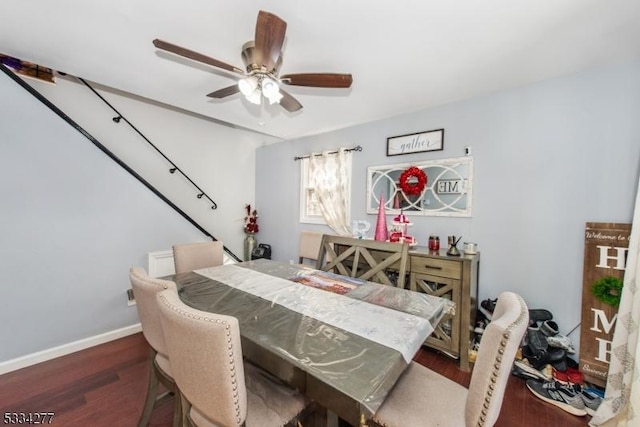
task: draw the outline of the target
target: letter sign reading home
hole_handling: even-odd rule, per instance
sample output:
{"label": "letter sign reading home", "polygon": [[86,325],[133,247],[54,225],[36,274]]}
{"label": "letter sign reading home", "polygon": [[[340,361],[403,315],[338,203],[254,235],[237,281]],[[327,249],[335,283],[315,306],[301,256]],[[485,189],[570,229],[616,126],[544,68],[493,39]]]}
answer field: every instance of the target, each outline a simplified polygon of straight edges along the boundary
{"label": "letter sign reading home", "polygon": [[617,319],[617,307],[607,304],[596,297],[592,291],[593,284],[598,280],[606,276],[611,276],[622,280],[626,264],[626,259],[631,228],[631,224],[595,223],[586,223],[582,302],[582,319],[580,339],[580,368],[588,382],[605,387],[612,348],[611,343]]}

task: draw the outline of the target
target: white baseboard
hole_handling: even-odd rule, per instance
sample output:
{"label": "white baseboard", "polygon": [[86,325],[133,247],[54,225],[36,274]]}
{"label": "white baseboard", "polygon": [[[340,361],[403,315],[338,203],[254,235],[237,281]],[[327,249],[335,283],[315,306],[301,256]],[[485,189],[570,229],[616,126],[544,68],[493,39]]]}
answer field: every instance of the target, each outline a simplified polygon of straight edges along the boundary
{"label": "white baseboard", "polygon": [[0,363],[0,375],[53,359],[111,341],[143,331],[142,330],[141,323],[133,325],[94,336],[59,346],[6,361]]}

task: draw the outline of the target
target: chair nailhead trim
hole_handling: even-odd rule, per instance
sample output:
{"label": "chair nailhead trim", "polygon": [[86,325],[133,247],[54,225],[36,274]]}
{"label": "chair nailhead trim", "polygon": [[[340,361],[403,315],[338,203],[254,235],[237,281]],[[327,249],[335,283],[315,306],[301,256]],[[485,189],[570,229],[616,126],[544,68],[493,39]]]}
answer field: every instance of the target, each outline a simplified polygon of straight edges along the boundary
{"label": "chair nailhead trim", "polygon": [[198,315],[187,312],[180,308],[169,303],[163,295],[161,298],[164,304],[175,312],[184,316],[190,318],[206,322],[215,323],[223,325],[225,329],[227,344],[227,348],[230,350],[228,354],[229,358],[229,365],[231,384],[232,387],[235,392],[234,395],[235,399],[234,400],[236,419],[237,424],[240,425],[242,421],[241,417],[239,401],[237,397],[237,388],[238,388],[235,364],[231,332],[231,325],[225,320],[217,318],[212,318],[207,316],[203,317]]}
{"label": "chair nailhead trim", "polygon": [[488,389],[485,393],[485,398],[482,411],[477,423],[477,427],[484,427],[491,401],[492,396],[494,391],[502,361],[502,355],[503,355],[512,331],[518,325],[522,324],[528,312],[525,304],[521,297],[518,296],[521,308],[519,317],[514,322],[508,326],[503,334],[503,338],[500,342],[499,347],[497,351],[500,356],[496,356],[495,362],[493,366],[494,369],[491,375],[490,382]]}

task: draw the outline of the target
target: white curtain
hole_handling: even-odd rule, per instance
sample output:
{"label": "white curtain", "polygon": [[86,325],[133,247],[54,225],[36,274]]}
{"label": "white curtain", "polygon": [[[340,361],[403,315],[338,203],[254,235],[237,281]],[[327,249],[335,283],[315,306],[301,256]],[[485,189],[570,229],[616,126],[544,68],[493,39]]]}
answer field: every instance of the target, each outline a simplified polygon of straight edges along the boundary
{"label": "white curtain", "polygon": [[640,191],[638,191],[636,202],[622,292],[615,329],[613,337],[611,359],[609,367],[604,401],[590,422],[590,426],[623,427],[640,426],[640,342],[639,337],[640,315],[640,293],[638,287],[638,275],[640,271]]}
{"label": "white curtain", "polygon": [[352,236],[349,221],[351,166],[351,153],[342,147],[335,155],[328,152],[320,154],[312,154],[309,159],[309,183],[318,197],[321,212],[327,224],[336,234],[344,236]]}

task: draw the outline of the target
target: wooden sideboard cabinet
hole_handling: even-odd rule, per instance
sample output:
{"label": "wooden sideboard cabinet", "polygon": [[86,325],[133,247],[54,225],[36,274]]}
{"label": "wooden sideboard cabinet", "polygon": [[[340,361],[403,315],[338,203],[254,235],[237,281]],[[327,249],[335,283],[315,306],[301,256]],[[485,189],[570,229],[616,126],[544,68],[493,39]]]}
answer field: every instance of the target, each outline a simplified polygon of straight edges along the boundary
{"label": "wooden sideboard cabinet", "polygon": [[470,371],[469,352],[476,319],[479,266],[480,253],[472,255],[463,254],[455,257],[446,255],[446,248],[439,251],[430,251],[425,247],[414,247],[409,251],[410,263],[409,269],[410,273],[409,289],[416,291],[450,299],[455,303],[455,314],[445,316],[430,337],[425,341],[425,345],[441,351],[459,359],[460,370]]}
{"label": "wooden sideboard cabinet", "polygon": [[[425,341],[425,345],[441,351],[459,360],[459,365],[462,370],[470,371],[469,354],[476,317],[480,254],[469,255],[463,253],[459,256],[448,256],[446,248],[431,252],[426,246],[414,246],[409,249],[409,260],[407,268],[409,280],[405,282],[405,287],[412,290],[450,299],[455,303],[455,313],[444,317],[430,337]],[[386,270],[397,273],[399,263],[394,263]],[[336,253],[340,254],[348,247],[344,245],[336,245]],[[370,252],[374,259],[380,258],[374,249]],[[350,263],[348,258],[344,264]]]}

